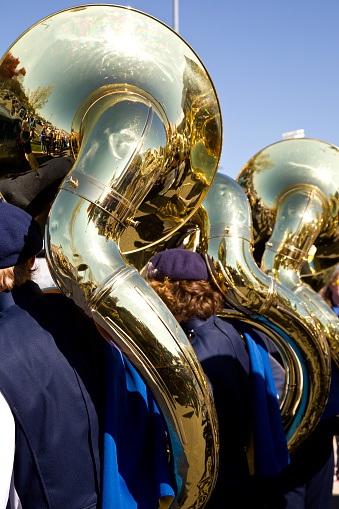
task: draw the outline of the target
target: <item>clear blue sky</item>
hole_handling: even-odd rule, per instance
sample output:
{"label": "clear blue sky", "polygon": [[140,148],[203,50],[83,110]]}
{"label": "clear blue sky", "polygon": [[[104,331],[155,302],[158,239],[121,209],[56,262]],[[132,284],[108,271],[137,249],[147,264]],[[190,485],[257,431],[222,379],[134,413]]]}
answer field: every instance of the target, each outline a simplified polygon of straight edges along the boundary
{"label": "clear blue sky", "polygon": [[[266,146],[280,140],[283,132],[304,128],[306,136],[339,145],[338,119],[339,115],[338,85],[339,65],[339,0],[256,0],[179,0],[179,33],[193,48],[205,65],[215,85],[221,106],[223,120],[224,140],[221,162],[222,171],[235,179],[242,168],[251,157]],[[0,55],[27,29],[45,17],[60,10],[86,3],[73,0],[44,1],[40,0],[6,0],[1,3]],[[119,4],[135,8],[153,16],[173,27],[173,0],[130,0]]]}

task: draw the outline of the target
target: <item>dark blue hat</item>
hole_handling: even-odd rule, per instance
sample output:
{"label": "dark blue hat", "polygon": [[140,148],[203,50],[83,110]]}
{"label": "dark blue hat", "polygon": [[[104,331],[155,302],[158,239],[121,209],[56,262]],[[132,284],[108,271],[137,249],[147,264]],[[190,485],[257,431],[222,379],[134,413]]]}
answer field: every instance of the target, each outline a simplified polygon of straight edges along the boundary
{"label": "dark blue hat", "polygon": [[146,277],[149,281],[154,280],[162,281],[166,278],[173,280],[208,280],[209,276],[208,269],[204,259],[200,254],[181,248],[171,249],[157,253],[148,263],[146,267]]}
{"label": "dark blue hat", "polygon": [[43,238],[41,229],[37,222],[27,213],[23,210],[6,202],[0,196],[0,269],[11,267],[19,264],[27,260],[37,254],[42,249],[43,243]]}

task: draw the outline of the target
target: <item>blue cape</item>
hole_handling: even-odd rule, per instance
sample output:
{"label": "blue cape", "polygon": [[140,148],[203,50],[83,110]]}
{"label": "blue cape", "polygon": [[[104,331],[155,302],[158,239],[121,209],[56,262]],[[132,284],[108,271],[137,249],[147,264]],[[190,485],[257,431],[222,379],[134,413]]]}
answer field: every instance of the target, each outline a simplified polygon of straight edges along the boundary
{"label": "blue cape", "polygon": [[105,359],[106,381],[104,439],[103,466],[102,505],[105,509],[158,509],[160,498],[166,496],[174,497],[173,483],[170,477],[167,450],[167,442],[165,429],[161,415],[148,389],[132,365],[121,353],[118,349],[105,342]]}
{"label": "blue cape", "polygon": [[246,340],[248,348],[251,366],[251,374],[253,393],[253,429],[254,451],[254,463],[256,476],[263,476],[265,477],[277,475],[282,469],[288,465],[290,461],[286,439],[283,427],[277,394],[270,363],[267,351],[259,344],[255,342],[256,334],[254,330],[244,332],[244,336]]}

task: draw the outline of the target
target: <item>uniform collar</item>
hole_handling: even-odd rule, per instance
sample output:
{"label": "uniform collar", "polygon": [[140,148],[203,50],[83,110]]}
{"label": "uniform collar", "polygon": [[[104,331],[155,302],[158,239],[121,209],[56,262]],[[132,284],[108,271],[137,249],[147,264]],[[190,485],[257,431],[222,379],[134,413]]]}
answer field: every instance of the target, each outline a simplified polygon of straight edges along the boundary
{"label": "uniform collar", "polygon": [[193,317],[189,320],[185,322],[181,322],[180,325],[184,331],[185,333],[191,331],[192,331],[205,324],[207,324],[215,321],[216,316],[214,313],[212,316],[205,320],[201,318],[197,317]]}
{"label": "uniform collar", "polygon": [[0,312],[4,311],[5,309],[15,305],[11,292],[5,291],[4,291],[0,293]]}

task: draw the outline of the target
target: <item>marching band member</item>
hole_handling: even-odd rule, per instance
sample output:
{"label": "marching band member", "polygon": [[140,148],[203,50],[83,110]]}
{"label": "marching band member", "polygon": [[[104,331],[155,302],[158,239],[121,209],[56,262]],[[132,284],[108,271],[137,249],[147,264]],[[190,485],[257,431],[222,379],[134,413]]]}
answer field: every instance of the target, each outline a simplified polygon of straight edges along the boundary
{"label": "marching band member", "polygon": [[[271,362],[279,373],[280,379],[284,379],[284,371],[267,351],[265,340],[259,333],[243,325],[242,329],[246,342],[233,324],[217,317],[216,313],[224,307],[223,297],[210,278],[207,266],[203,258],[197,253],[182,249],[170,249],[155,255],[146,265],[146,278],[178,321],[189,339],[212,388],[219,423],[220,443],[220,460],[218,476],[215,488],[206,507],[210,509],[246,509],[255,507],[254,493],[252,489],[252,474],[265,477],[278,474],[289,462],[289,458],[286,441],[282,425],[277,393],[272,374]],[[253,430],[253,444],[250,438]]]}
{"label": "marching band member", "polygon": [[91,320],[84,316],[71,300],[58,293],[44,294],[31,279],[35,256],[42,249],[42,235],[39,225],[22,209],[0,200],[0,477],[0,509],[92,508],[149,509],[169,506],[174,495],[168,470],[167,441],[164,426],[150,393],[133,367],[118,350],[104,341]]}

